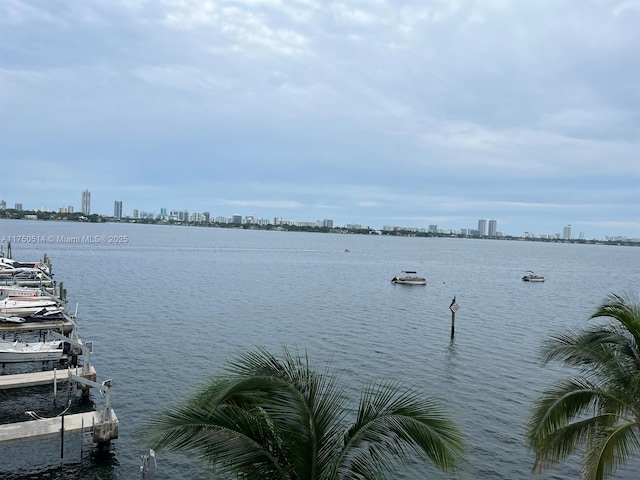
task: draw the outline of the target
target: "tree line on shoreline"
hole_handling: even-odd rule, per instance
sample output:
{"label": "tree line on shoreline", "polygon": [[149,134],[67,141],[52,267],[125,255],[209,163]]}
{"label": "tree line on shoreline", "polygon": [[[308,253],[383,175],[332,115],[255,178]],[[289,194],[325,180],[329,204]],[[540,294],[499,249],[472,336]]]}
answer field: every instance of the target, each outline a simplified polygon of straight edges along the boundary
{"label": "tree line on shoreline", "polygon": [[630,239],[603,240],[593,239],[571,239],[509,236],[509,235],[497,237],[491,236],[475,236],[456,233],[451,233],[420,231],[399,227],[391,231],[378,230],[367,227],[358,228],[311,226],[300,226],[287,223],[280,225],[236,224],[211,221],[207,222],[195,222],[169,219],[143,218],[118,218],[95,214],[85,215],[81,212],[67,213],[5,209],[0,212],[0,218],[9,219],[25,219],[49,221],[72,221],[94,223],[116,222],[125,223],[194,226],[218,228],[228,228],[254,230],[268,230],[317,233],[330,233],[393,236],[433,238],[461,238],[521,241],[530,241],[552,243],[596,244],[626,246],[640,246],[640,240]]}

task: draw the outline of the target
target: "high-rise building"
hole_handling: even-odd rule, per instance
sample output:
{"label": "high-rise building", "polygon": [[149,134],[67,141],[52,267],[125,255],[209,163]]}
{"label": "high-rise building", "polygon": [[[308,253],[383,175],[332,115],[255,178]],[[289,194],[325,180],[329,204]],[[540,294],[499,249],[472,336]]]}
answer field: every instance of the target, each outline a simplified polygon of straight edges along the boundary
{"label": "high-rise building", "polygon": [[15,203],[15,210],[17,211],[21,211],[23,210],[23,206],[22,203]]}
{"label": "high-rise building", "polygon": [[488,225],[488,236],[493,237],[495,237],[497,233],[497,221],[494,219],[490,219]]}
{"label": "high-rise building", "polygon": [[5,200],[1,200],[0,203],[0,210],[6,210],[6,202]]}
{"label": "high-rise building", "polygon": [[563,228],[563,237],[561,237],[565,240],[570,240],[572,237],[571,225],[569,224]]}
{"label": "high-rise building", "polygon": [[74,207],[71,205],[69,205],[66,210],[67,210],[67,213],[74,213]]}
{"label": "high-rise building", "polygon": [[478,222],[478,228],[479,236],[486,236],[487,230],[487,223],[485,219],[479,219]]}
{"label": "high-rise building", "polygon": [[120,219],[121,217],[122,219],[122,201],[114,201],[114,218]]}
{"label": "high-rise building", "polygon": [[132,215],[134,219],[138,219],[139,217],[139,210],[137,209],[133,209]]}
{"label": "high-rise building", "polygon": [[90,191],[87,189],[82,192],[82,213],[85,215],[90,215],[90,211],[91,195]]}

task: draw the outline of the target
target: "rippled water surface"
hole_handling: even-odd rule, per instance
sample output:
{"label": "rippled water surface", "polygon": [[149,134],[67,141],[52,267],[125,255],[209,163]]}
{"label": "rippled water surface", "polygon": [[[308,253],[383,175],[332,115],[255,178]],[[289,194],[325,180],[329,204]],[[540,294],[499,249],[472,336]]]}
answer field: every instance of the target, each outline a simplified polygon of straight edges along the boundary
{"label": "rippled water surface", "polygon": [[[355,407],[359,390],[373,379],[391,376],[402,379],[442,398],[462,427],[471,448],[469,466],[454,479],[578,479],[578,461],[566,463],[543,475],[531,475],[532,455],[524,445],[525,424],[531,404],[552,381],[567,372],[555,365],[540,366],[539,347],[552,332],[581,325],[609,292],[640,291],[640,248],[485,240],[437,239],[277,232],[123,224],[88,224],[1,220],[0,236],[33,235],[45,238],[36,243],[12,242],[13,257],[20,260],[40,260],[45,252],[52,259],[56,280],[63,281],[71,304],[79,303],[79,336],[94,343],[93,361],[100,380],[113,379],[112,403],[120,421],[120,436],[103,459],[78,438],[65,439],[65,456],[61,462],[59,439],[0,447],[0,477],[16,479],[38,478],[119,479],[139,478],[140,457],[149,450],[135,435],[145,417],[184,399],[208,378],[221,372],[224,363],[240,351],[260,345],[278,353],[282,345],[307,351],[320,371],[330,362],[353,394]],[[23,410],[41,410],[45,416],[56,414],[46,390],[35,389],[22,396],[0,392],[0,414],[20,417]],[[209,478],[204,467],[191,458],[160,452],[155,479]],[[393,286],[389,279],[404,269],[416,270],[427,277],[427,287]],[[86,236],[127,236],[127,243],[65,243],[46,240],[61,235],[71,238]],[[432,468],[416,464],[404,469],[398,479],[449,478]],[[450,339],[451,314],[448,308],[454,294],[461,309],[456,313],[456,338]],[[615,479],[638,480],[639,461],[618,472]],[[527,268],[546,276],[546,283],[526,283],[519,280]],[[99,408],[103,400],[93,393],[93,400]]]}

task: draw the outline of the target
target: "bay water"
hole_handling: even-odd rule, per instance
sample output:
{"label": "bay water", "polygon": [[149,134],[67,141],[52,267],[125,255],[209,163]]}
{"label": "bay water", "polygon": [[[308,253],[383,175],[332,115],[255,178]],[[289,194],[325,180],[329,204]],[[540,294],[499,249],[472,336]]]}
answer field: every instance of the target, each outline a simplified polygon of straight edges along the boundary
{"label": "bay water", "polygon": [[[339,375],[356,407],[360,391],[373,380],[392,377],[418,387],[442,400],[463,430],[471,450],[465,470],[449,477],[431,466],[415,462],[398,471],[397,479],[578,479],[578,457],[542,474],[532,475],[533,454],[525,447],[524,435],[531,404],[555,379],[575,373],[558,365],[541,365],[540,346],[552,333],[585,326],[588,317],[609,293],[640,292],[640,249],[632,247],[472,239],[302,233],[119,223],[89,223],[0,220],[0,237],[12,240],[13,259],[28,261],[41,259],[45,253],[51,258],[56,281],[63,281],[72,311],[77,303],[79,337],[95,344],[91,359],[101,381],[112,378],[111,402],[120,422],[119,436],[106,455],[97,455],[82,436],[66,437],[62,458],[59,438],[0,447],[0,479],[140,479],[141,456],[150,452],[137,434],[145,419],[185,399],[240,352],[260,346],[278,354],[283,346],[306,353],[320,372],[329,364]],[[0,392],[2,422],[24,419],[27,409],[52,417],[66,406],[52,405],[51,390],[43,387],[21,392]],[[203,464],[191,457],[157,451],[157,470],[146,478],[214,478]],[[415,270],[427,278],[427,286],[392,285],[390,279],[403,270]],[[634,461],[616,473],[615,479],[638,480],[640,462]],[[545,283],[528,283],[520,280],[527,268],[547,277]],[[454,296],[461,309],[457,313],[455,338],[451,339],[451,313],[448,308]],[[104,400],[94,390],[89,408],[101,408]],[[88,408],[74,403],[74,409]]]}

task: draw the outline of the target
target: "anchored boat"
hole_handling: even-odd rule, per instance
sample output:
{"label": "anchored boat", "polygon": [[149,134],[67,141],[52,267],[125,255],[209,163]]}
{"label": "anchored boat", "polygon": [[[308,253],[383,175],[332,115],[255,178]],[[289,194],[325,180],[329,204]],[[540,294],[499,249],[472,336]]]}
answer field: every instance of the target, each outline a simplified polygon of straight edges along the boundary
{"label": "anchored boat", "polygon": [[545,281],[545,277],[540,275],[535,274],[532,270],[527,270],[522,278],[523,281],[528,282],[543,282]]}
{"label": "anchored boat", "polygon": [[422,277],[423,276],[418,276],[416,271],[404,271],[399,275],[396,276],[390,281],[395,284],[414,285],[426,285],[426,278]]}

